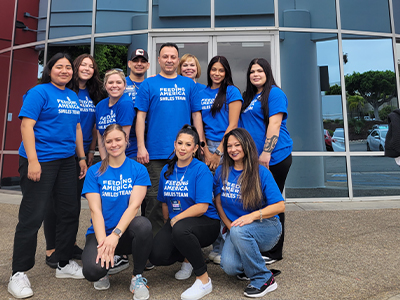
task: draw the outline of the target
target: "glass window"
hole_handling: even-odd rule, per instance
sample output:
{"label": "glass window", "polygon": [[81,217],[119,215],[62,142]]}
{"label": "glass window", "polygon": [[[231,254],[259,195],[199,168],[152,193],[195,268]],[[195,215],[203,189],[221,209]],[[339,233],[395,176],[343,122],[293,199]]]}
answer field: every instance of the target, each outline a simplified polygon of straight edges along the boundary
{"label": "glass window", "polygon": [[346,30],[356,30],[391,33],[390,25],[389,10],[388,0],[341,0],[340,5],[341,27]]}
{"label": "glass window", "polygon": [[96,33],[124,31],[147,29],[148,25],[148,6],[146,0],[137,0],[133,1],[129,0],[120,0],[116,1],[102,0],[97,0],[96,23]]}
{"label": "glass window", "polygon": [[294,156],[292,164],[285,185],[285,193],[286,199],[295,198],[326,198],[349,197],[348,192],[348,188],[346,166],[346,162],[345,157],[340,157],[336,156],[332,157],[323,157],[319,156],[315,157],[310,157]]}
{"label": "glass window", "polygon": [[153,1],[152,20],[152,28],[184,28],[191,27],[189,28],[210,27],[211,25],[211,17],[210,19],[211,7],[210,0],[196,1],[191,1],[189,6],[187,0],[159,0],[157,1]]}
{"label": "glass window", "polygon": [[[47,60],[48,60],[54,55],[59,52],[64,52],[69,54],[73,60],[80,55],[84,53],[90,53],[90,39],[86,39],[84,40],[72,40],[64,42],[52,43],[50,43],[48,47]],[[39,58],[41,63],[44,63],[43,59],[44,52],[40,52],[40,58]]]}
{"label": "glass window", "polygon": [[335,0],[304,0],[300,1],[286,0],[279,0],[279,22],[281,27],[290,27],[313,28],[326,28],[333,29],[337,28]]}
{"label": "glass window", "polygon": [[395,29],[395,31],[398,35],[400,32],[400,1],[392,1],[393,9],[393,13]]}
{"label": "glass window", "polygon": [[40,53],[43,53],[44,51],[34,47],[30,47],[28,48],[18,49],[13,52],[13,56],[9,102],[7,120],[5,150],[18,150],[21,142],[20,121],[18,117],[22,104],[23,95],[30,89],[39,83],[39,75],[41,79],[42,66],[40,64]]}
{"label": "glass window", "polygon": [[[1,25],[0,36],[0,50],[11,47],[12,34],[14,29],[14,18],[15,0],[8,1],[3,1],[1,5],[0,14]],[[21,31],[24,25],[20,23],[18,18],[15,27],[17,31]]]}
{"label": "glass window", "polygon": [[10,81],[9,81],[10,59],[11,53],[9,50],[8,52],[2,53],[0,55],[0,70],[2,70],[0,73],[0,104],[1,102],[0,109],[0,140],[2,140],[3,136],[4,117],[5,113],[4,109],[5,109],[7,101],[8,101],[8,89]]}
{"label": "glass window", "polygon": [[[179,55],[181,58],[184,54],[189,53],[195,56],[199,61],[201,68],[201,77],[196,81],[206,85],[207,85],[207,68],[209,59],[207,54],[208,52],[208,43],[205,42],[201,43],[191,42],[186,43],[177,43],[179,50]],[[159,50],[162,44],[163,43],[156,43],[156,52],[158,57]],[[156,66],[156,74],[160,73],[160,67],[157,61]]]}
{"label": "glass window", "polygon": [[127,69],[128,53],[131,45],[139,45],[134,49],[139,48],[144,48],[142,44],[133,42],[136,36],[123,36],[100,38],[95,39],[94,57],[98,66],[101,80],[106,72],[106,71],[115,68],[121,68],[127,75]]}
{"label": "glass window", "polygon": [[[392,39],[379,39],[363,36],[346,35],[343,41],[343,51],[346,58],[344,67],[347,101],[349,136],[350,144],[357,144],[363,140],[370,139],[369,134],[374,125],[380,125],[387,124],[387,115],[392,111],[398,107],[397,100],[396,77],[394,70],[394,64],[392,44]],[[365,142],[361,148],[355,147],[349,147],[353,151],[366,151]]]}
{"label": "glass window", "polygon": [[89,34],[91,34],[93,1],[91,0],[84,1],[78,0],[72,0],[68,1],[62,0],[51,0],[51,12],[50,21],[49,38],[56,38]]}
{"label": "glass window", "polygon": [[[47,3],[44,6],[41,2],[38,6],[38,1],[22,0],[18,0],[17,23],[17,27],[15,35],[15,45],[20,45],[22,44],[34,42],[45,39],[45,35],[47,16]],[[46,1],[39,1],[42,2],[46,2]]]}
{"label": "glass window", "polygon": [[215,0],[215,27],[233,27],[256,26],[274,26],[274,0],[252,0],[251,5],[244,1],[236,0]]}
{"label": "glass window", "polygon": [[399,189],[400,173],[399,167],[393,158],[385,157],[364,157],[352,157],[351,162],[353,191],[354,197],[383,196],[381,195],[389,196],[391,195],[398,196],[400,191]]}
{"label": "glass window", "polygon": [[246,87],[246,75],[247,71],[250,61],[254,58],[260,57],[264,58],[269,62],[274,70],[274,62],[271,61],[271,41],[256,41],[255,37],[253,41],[234,42],[226,41],[218,41],[217,46],[217,51],[218,55],[225,56],[229,62],[232,73],[233,81],[236,86],[243,92]]}
{"label": "glass window", "polygon": [[[281,35],[280,44],[281,66],[281,86],[288,99],[288,119],[287,123],[289,132],[294,143],[293,151],[344,151],[342,100],[340,82],[339,60],[337,36],[333,34],[319,34],[295,32],[285,32]],[[324,137],[324,128],[329,133],[329,137]]]}

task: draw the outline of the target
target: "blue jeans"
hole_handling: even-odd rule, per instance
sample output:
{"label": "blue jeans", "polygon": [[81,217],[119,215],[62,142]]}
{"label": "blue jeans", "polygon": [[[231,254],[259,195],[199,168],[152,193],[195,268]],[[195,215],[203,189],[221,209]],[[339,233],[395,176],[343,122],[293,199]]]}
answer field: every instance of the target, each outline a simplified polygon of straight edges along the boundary
{"label": "blue jeans", "polygon": [[260,252],[272,249],[278,241],[282,231],[281,222],[275,217],[267,219],[263,219],[262,222],[256,221],[248,225],[232,227],[228,234],[222,251],[221,260],[221,268],[229,275],[236,275],[244,272],[250,279],[253,286],[259,289],[268,281],[272,274],[267,268]]}

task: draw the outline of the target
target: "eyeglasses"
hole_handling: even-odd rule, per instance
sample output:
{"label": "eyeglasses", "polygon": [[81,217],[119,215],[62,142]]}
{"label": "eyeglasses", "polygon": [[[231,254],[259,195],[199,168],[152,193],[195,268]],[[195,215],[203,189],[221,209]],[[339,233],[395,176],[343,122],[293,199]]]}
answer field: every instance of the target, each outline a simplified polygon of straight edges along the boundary
{"label": "eyeglasses", "polygon": [[124,71],[122,69],[118,68],[112,68],[114,69],[107,70],[106,73],[108,73],[112,71],[116,71],[124,73]]}

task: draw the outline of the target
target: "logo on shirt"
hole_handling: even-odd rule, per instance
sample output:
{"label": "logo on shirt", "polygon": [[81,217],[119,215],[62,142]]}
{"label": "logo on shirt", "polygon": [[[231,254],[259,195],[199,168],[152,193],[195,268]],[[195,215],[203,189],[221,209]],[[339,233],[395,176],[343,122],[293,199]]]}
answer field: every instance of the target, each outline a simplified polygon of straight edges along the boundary
{"label": "logo on shirt", "polygon": [[101,190],[102,190],[101,195],[101,196],[108,197],[116,197],[126,195],[130,195],[133,189],[132,178],[129,177],[124,179],[122,173],[120,176],[120,180],[103,180]]}
{"label": "logo on shirt", "polygon": [[137,93],[137,88],[136,90],[135,86],[131,85],[129,86],[127,86],[124,92],[125,94],[126,92],[133,101],[134,104],[135,102],[135,101]]}
{"label": "logo on shirt", "polygon": [[213,98],[207,98],[201,99],[202,110],[207,110],[211,109],[212,106],[214,102],[215,98],[215,97]]}
{"label": "logo on shirt", "polygon": [[240,185],[234,182],[235,183],[228,182],[230,181],[225,181],[225,183],[222,187],[222,191],[221,196],[232,199],[241,199],[240,190]]}
{"label": "logo on shirt", "polygon": [[260,96],[262,95],[260,95],[255,99],[253,99],[249,106],[245,109],[244,113],[249,112],[247,111],[253,110],[254,106],[257,101],[260,101]]}
{"label": "logo on shirt", "polygon": [[178,87],[175,83],[175,87],[173,88],[160,88],[160,101],[186,101],[186,97],[185,88],[183,87]]}
{"label": "logo on shirt", "polygon": [[164,196],[171,197],[188,197],[188,188],[189,180],[185,181],[167,180],[164,186]]}
{"label": "logo on shirt", "polygon": [[116,123],[116,114],[111,110],[109,115],[101,116],[99,121],[98,124],[98,128],[101,129],[105,129],[108,125]]}
{"label": "logo on shirt", "polygon": [[58,107],[58,113],[61,114],[80,114],[80,109],[78,103],[74,101],[70,101],[72,100],[67,96],[67,100],[57,99]]}
{"label": "logo on shirt", "polygon": [[79,99],[80,103],[80,111],[83,112],[89,112],[94,113],[95,111],[95,107],[92,100],[86,96],[85,99]]}

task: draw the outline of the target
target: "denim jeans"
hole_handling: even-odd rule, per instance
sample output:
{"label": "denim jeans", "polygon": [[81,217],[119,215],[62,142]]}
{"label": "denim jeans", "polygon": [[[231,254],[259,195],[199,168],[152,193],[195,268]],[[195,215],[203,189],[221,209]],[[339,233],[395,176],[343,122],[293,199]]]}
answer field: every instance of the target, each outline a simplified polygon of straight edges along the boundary
{"label": "denim jeans", "polygon": [[267,268],[261,255],[260,251],[267,251],[273,248],[278,241],[282,230],[280,221],[275,217],[267,219],[263,219],[262,222],[256,221],[248,225],[232,227],[227,236],[221,256],[221,268],[229,275],[236,275],[244,272],[250,279],[253,286],[259,289],[268,281],[272,274]]}

